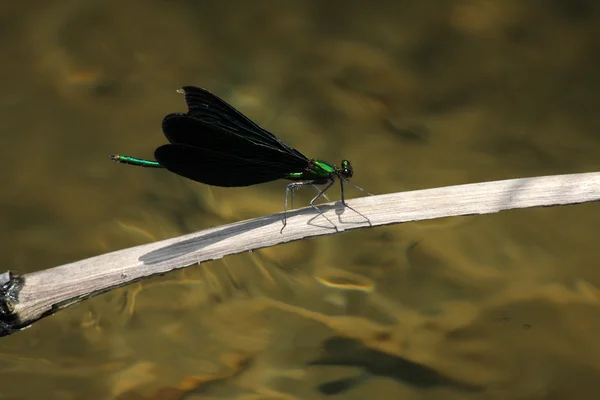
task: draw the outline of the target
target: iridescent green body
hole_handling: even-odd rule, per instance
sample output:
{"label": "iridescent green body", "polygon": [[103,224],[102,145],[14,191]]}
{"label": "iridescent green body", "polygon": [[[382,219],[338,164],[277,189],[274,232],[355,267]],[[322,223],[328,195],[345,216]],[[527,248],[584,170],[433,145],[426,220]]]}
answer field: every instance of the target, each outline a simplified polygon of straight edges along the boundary
{"label": "iridescent green body", "polygon": [[165,168],[156,161],[148,160],[129,156],[121,155],[111,155],[110,158],[115,161],[125,164],[153,168]]}
{"label": "iridescent green body", "polygon": [[297,173],[291,173],[286,176],[285,179],[294,180],[311,180],[328,179],[339,170],[335,167],[321,160],[310,160],[308,165],[305,171]]}
{"label": "iridescent green body", "polygon": [[[309,164],[307,166],[305,171],[287,174],[284,179],[296,181],[317,180],[326,180],[330,179],[338,173],[349,167],[349,163],[346,160],[342,161],[342,168],[340,169],[321,160],[309,160]],[[123,155],[116,154],[111,156],[111,159],[120,163],[145,167],[154,168],[164,168],[159,162],[151,160],[144,159]]]}

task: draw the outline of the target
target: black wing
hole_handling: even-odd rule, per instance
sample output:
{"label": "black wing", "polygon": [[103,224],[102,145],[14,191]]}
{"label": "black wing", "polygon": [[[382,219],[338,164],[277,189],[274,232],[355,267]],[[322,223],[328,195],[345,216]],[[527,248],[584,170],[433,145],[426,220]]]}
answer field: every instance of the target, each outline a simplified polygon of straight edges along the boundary
{"label": "black wing", "polygon": [[210,149],[181,144],[167,144],[156,149],[154,156],[159,163],[168,170],[176,174],[198,182],[214,186],[231,187],[247,186],[285,178],[290,171],[286,163],[276,160],[258,160],[254,158],[244,158],[232,155],[229,151],[225,153]]}
{"label": "black wing", "polygon": [[[274,135],[259,126],[230,105],[215,95],[204,89],[192,86],[182,88],[188,108],[188,113],[184,114],[180,113],[168,115],[163,122],[163,131],[170,142],[203,147],[202,142],[202,136],[213,135],[235,136],[239,138],[272,150],[282,152],[306,161],[307,159],[302,153],[284,143]],[[173,125],[180,122],[172,120],[182,116],[186,116],[198,121],[198,129],[201,125],[203,129],[198,132],[187,131],[177,132]]]}
{"label": "black wing", "polygon": [[[247,162],[269,163],[284,167],[288,173],[301,172],[307,168],[309,161],[305,156],[292,154],[258,140],[254,137],[244,137],[240,135],[232,134],[212,124],[208,124],[193,117],[183,114],[170,114],[163,121],[163,130],[171,143],[193,147],[220,155],[221,159],[243,159]],[[238,172],[242,174],[243,170]]]}

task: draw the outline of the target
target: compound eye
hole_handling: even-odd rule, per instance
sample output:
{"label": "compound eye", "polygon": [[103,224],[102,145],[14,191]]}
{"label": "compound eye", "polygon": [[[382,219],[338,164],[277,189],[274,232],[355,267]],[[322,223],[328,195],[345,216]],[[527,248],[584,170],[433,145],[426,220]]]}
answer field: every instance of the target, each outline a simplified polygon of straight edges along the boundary
{"label": "compound eye", "polygon": [[347,160],[343,160],[341,163],[341,173],[344,178],[351,178],[353,174],[353,169],[350,163],[351,162]]}

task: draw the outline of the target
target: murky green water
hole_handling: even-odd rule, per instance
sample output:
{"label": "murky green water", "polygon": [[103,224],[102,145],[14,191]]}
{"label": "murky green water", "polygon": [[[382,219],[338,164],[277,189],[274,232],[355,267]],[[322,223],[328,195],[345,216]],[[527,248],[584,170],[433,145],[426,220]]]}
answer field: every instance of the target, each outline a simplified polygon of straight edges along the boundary
{"label": "murky green water", "polygon": [[[217,225],[283,210],[284,181],[240,189],[209,188],[161,171],[133,168],[109,162],[107,155],[116,152],[145,157],[165,141],[159,126],[165,114],[186,109],[175,89],[188,84],[206,87],[306,154],[335,162],[348,157],[356,168],[353,181],[374,194],[517,177],[596,171],[600,169],[599,69],[600,8],[594,1],[381,1],[372,3],[341,1],[247,2],[219,1],[28,1],[2,4],[0,15],[1,48],[0,147],[4,167],[0,172],[0,261],[3,268],[25,273]],[[201,265],[113,291],[56,314],[15,335],[0,339],[0,399],[319,399],[331,394],[347,399],[588,399],[600,392],[600,270],[597,260],[600,205],[589,204],[557,208],[533,209],[364,230],[280,246]]]}

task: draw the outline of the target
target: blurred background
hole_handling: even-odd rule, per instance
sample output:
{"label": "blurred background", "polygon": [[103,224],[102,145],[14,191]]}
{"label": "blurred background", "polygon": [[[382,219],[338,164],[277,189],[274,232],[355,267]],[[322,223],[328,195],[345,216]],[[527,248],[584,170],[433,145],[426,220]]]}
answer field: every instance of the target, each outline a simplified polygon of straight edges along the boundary
{"label": "blurred background", "polygon": [[[599,3],[585,0],[301,1],[205,1],[27,0],[0,4],[1,77],[0,106],[0,183],[0,271],[32,272],[128,247],[283,210],[285,181],[233,189],[207,187],[165,172],[110,163],[111,152],[148,158],[165,141],[160,124],[166,113],[186,111],[184,100],[175,90],[187,84],[207,88],[308,156],[336,163],[347,157],[355,167],[354,183],[375,194],[493,180],[600,170]],[[109,292],[47,318],[25,331],[0,339],[0,399],[432,399],[591,399],[600,391],[600,271],[598,264],[599,204],[587,204],[556,208],[530,209],[369,229],[288,244],[207,263]],[[300,192],[295,206],[305,206],[313,191]]]}

